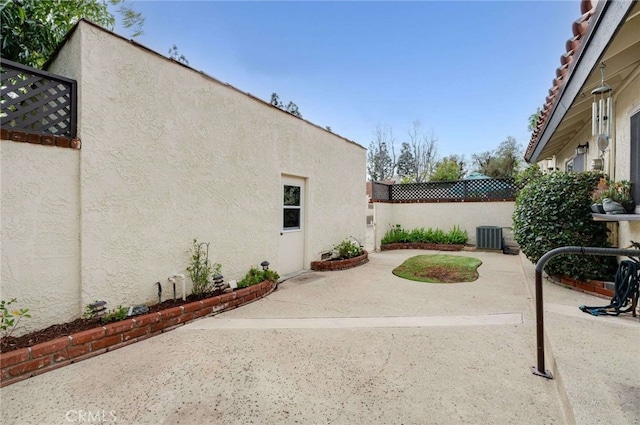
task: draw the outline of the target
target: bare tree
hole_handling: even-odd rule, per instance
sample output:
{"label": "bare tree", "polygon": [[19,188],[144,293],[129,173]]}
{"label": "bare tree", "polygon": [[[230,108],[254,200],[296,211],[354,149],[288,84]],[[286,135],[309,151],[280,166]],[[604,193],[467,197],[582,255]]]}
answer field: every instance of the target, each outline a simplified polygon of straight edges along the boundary
{"label": "bare tree", "polygon": [[413,122],[413,126],[409,131],[409,144],[411,148],[411,152],[413,157],[413,170],[410,179],[418,183],[428,181],[430,176],[435,169],[437,162],[437,139],[432,130],[427,134],[422,131],[420,121],[417,120]]}
{"label": "bare tree", "polygon": [[396,161],[394,145],[395,141],[391,127],[378,125],[373,133],[374,138],[370,143],[367,155],[367,171],[372,181],[384,181],[393,178],[396,166]]}

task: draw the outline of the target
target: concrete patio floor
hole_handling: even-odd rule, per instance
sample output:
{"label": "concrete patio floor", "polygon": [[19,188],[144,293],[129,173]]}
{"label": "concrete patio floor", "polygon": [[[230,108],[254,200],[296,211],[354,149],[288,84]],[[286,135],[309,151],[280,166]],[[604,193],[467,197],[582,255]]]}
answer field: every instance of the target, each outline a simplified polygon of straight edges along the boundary
{"label": "concrete patio floor", "polygon": [[636,317],[591,317],[577,310],[580,304],[605,305],[607,301],[545,283],[546,323],[551,352],[546,357],[556,379],[550,380],[532,375],[529,367],[535,364],[535,321],[532,298],[533,266],[521,257],[483,252],[454,253],[482,259],[477,282],[453,284],[428,284],[404,280],[391,274],[392,269],[410,256],[437,252],[408,250],[372,253],[368,264],[351,270],[324,273],[308,272],[280,284],[278,290],[261,300],[238,309],[192,323],[162,335],[0,389],[1,424],[54,424],[93,422],[97,415],[104,422],[127,424],[365,424],[639,424],[640,324]]}

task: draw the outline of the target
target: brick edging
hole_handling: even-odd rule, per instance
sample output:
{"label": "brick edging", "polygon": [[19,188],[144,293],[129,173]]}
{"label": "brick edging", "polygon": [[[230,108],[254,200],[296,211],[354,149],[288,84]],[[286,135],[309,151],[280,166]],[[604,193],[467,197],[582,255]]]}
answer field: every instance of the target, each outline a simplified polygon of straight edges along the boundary
{"label": "brick edging", "polygon": [[368,262],[368,252],[364,251],[362,255],[350,259],[342,260],[331,260],[311,261],[311,269],[315,271],[330,271],[343,270],[359,266]]}
{"label": "brick edging", "polygon": [[102,354],[163,333],[205,316],[233,309],[265,296],[274,290],[276,284],[268,281],[264,281],[256,285],[202,300],[139,316],[87,330],[32,346],[0,354],[0,388],[43,373]]}
{"label": "brick edging", "polygon": [[48,135],[35,133],[19,130],[14,130],[6,128],[0,128],[0,139],[10,141],[54,146],[79,150],[81,147],[81,142],[79,138],[71,138],[63,136]]}
{"label": "brick edging", "polygon": [[578,291],[603,298],[610,299],[614,294],[614,283],[597,280],[582,281],[563,275],[549,275],[549,280],[552,282],[561,286],[567,287]]}
{"label": "brick edging", "polygon": [[423,249],[428,250],[451,251],[462,251],[466,245],[454,244],[440,244],[418,243],[392,243],[390,244],[384,244],[380,246],[381,251],[401,249]]}

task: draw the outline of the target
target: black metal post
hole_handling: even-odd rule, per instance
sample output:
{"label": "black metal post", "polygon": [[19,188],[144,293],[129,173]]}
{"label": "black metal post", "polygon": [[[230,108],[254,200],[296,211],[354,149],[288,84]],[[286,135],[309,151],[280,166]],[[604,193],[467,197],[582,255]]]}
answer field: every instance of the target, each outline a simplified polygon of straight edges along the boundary
{"label": "black metal post", "polygon": [[544,315],[543,302],[542,273],[547,262],[554,257],[565,254],[597,255],[608,256],[619,256],[640,257],[640,251],[636,249],[605,248],[593,247],[568,246],[554,249],[548,252],[541,257],[536,264],[535,269],[535,283],[536,287],[535,291],[536,301],[537,366],[531,366],[532,373],[549,379],[553,379],[552,374],[545,369],[544,346]]}

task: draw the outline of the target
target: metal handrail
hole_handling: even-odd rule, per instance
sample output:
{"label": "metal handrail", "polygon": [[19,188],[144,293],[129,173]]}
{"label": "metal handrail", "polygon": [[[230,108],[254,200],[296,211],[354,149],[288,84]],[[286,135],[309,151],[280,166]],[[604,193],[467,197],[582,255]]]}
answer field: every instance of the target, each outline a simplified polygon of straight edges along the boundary
{"label": "metal handrail", "polygon": [[611,248],[591,247],[567,246],[554,249],[544,254],[537,262],[535,268],[535,287],[536,309],[537,359],[537,366],[531,366],[531,370],[534,375],[541,376],[549,379],[553,379],[552,373],[545,369],[544,338],[544,320],[543,301],[542,274],[545,266],[548,261],[557,256],[565,254],[599,255],[606,256],[617,256],[640,257],[640,251],[637,249],[627,249]]}

